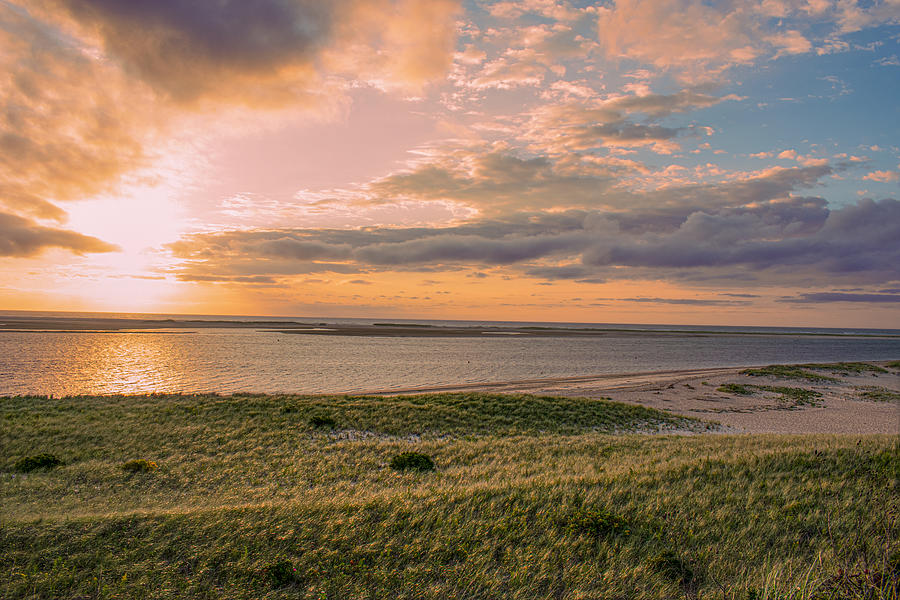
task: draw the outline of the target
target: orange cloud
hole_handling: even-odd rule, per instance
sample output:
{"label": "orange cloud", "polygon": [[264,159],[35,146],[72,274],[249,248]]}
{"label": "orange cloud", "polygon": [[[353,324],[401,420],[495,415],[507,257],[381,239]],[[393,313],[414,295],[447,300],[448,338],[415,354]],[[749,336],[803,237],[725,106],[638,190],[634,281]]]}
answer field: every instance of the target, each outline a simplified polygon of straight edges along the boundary
{"label": "orange cloud", "polygon": [[63,220],[65,212],[55,204],[108,190],[119,176],[143,164],[144,154],[140,141],[149,113],[147,98],[139,91],[131,91],[124,85],[121,73],[88,55],[86,49],[14,7],[4,3],[0,8],[0,109],[8,117],[0,122],[0,203],[9,209],[43,218]]}
{"label": "orange cloud", "polygon": [[153,164],[152,150],[179,116],[194,111],[238,105],[256,108],[303,107],[327,112],[344,101],[346,89],[361,82],[413,91],[443,73],[452,60],[458,0],[344,0],[330,3],[309,0],[242,2],[160,0],[153,2],[117,2],[110,0],[35,0],[26,4],[0,3],[0,109],[7,118],[0,122],[0,206],[17,213],[61,221],[67,217],[61,203],[112,191],[125,175]]}
{"label": "orange cloud", "polygon": [[93,237],[66,230],[41,226],[30,220],[11,214],[0,212],[0,256],[9,257],[29,257],[34,256],[49,248],[61,248],[78,254],[116,251],[116,247]]}

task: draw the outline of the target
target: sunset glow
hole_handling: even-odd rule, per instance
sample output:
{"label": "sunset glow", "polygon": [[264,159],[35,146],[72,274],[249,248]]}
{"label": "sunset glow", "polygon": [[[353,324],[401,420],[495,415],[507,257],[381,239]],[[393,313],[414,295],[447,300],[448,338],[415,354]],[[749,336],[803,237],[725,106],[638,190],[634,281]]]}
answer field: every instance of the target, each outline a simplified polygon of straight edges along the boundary
{"label": "sunset glow", "polygon": [[0,309],[501,320],[900,327],[900,1],[764,0],[750,2],[650,1],[261,0],[242,1],[0,0],[0,277]]}

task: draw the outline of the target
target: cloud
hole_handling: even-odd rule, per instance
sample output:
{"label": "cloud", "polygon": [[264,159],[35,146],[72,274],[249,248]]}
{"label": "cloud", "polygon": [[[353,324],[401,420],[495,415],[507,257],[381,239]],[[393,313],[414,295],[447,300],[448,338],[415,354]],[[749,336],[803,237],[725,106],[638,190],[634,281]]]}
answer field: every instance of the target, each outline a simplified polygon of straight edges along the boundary
{"label": "cloud", "polygon": [[[532,111],[526,124],[524,138],[533,147],[552,153],[580,151],[604,147],[649,147],[665,154],[678,147],[674,141],[676,137],[694,132],[692,128],[677,128],[660,125],[654,121],[671,115],[710,107],[727,100],[735,100],[737,96],[718,97],[688,89],[672,94],[653,94],[616,96],[590,102],[574,102],[542,105]],[[633,115],[643,116],[642,123],[635,122]]]}
{"label": "cloud", "polygon": [[134,2],[126,0],[42,0],[43,16],[49,19],[60,13],[69,17],[62,25],[83,39],[90,40],[153,89],[176,103],[189,104],[201,99],[258,105],[275,105],[315,100],[336,90],[327,82],[330,75],[339,74],[380,83],[417,86],[443,73],[450,63],[455,35],[453,17],[459,8],[458,2],[447,0],[420,2],[413,0],[341,0],[329,3],[316,0],[215,0]]}
{"label": "cloud", "polygon": [[874,62],[880,66],[900,66],[900,58],[895,54],[888,57],[881,57]]}
{"label": "cloud", "polygon": [[90,236],[84,235],[71,231],[41,226],[32,221],[16,215],[0,212],[0,256],[9,257],[29,257],[34,256],[49,248],[60,248],[78,254],[111,252],[116,251],[117,247]]}
{"label": "cloud", "polygon": [[138,93],[130,93],[122,83],[121,74],[86,55],[82,47],[14,6],[0,2],[0,72],[4,73],[0,89],[0,112],[5,116],[0,123],[0,203],[13,211],[62,221],[66,213],[56,204],[106,191],[123,174],[144,164],[145,155],[140,142],[148,107],[145,97]]}
{"label": "cloud", "polygon": [[[182,270],[207,274],[302,274],[316,271],[359,272],[424,270],[436,272],[489,267],[549,280],[599,281],[617,279],[690,281],[753,280],[755,285],[811,285],[834,281],[865,284],[900,279],[900,201],[863,201],[830,211],[820,198],[795,197],[734,203],[728,206],[682,207],[685,216],[661,219],[657,212],[644,212],[638,207],[619,213],[600,210],[524,213],[441,228],[239,231],[192,235],[170,246],[175,255],[184,261]],[[273,252],[272,241],[286,248],[288,239],[315,249],[315,253],[302,252],[293,261],[287,252]],[[737,195],[720,192],[733,200],[745,197],[737,183]]]}
{"label": "cloud", "polygon": [[893,182],[900,181],[900,172],[883,170],[881,171],[874,171],[869,173],[862,178],[866,180],[878,182]]}
{"label": "cloud", "polygon": [[65,11],[79,27],[83,35],[99,38],[105,52],[123,62],[126,68],[153,88],[180,102],[187,102],[209,93],[236,95],[237,90],[259,79],[282,79],[290,72],[291,78],[302,81],[313,74],[311,59],[332,32],[332,3],[297,1],[224,2],[167,0],[148,2],[133,2],[122,0],[50,0],[49,10]]}
{"label": "cloud", "polygon": [[857,303],[900,303],[900,294],[860,293],[820,292],[813,293],[804,293],[794,297],[783,298],[778,301],[782,302],[807,304],[820,303],[848,302]]}
{"label": "cloud", "polygon": [[894,2],[878,3],[865,7],[849,0],[835,3],[813,2],[704,2],[700,0],[616,0],[611,4],[598,10],[599,45],[609,58],[632,60],[673,71],[690,81],[714,78],[733,66],[751,64],[762,59],[776,59],[782,56],[812,52],[824,53],[848,50],[849,46],[839,36],[869,27],[900,22],[900,10]]}
{"label": "cloud", "polygon": [[747,301],[725,300],[706,299],[684,298],[668,298],[646,297],[638,297],[634,298],[620,298],[616,301],[638,303],[661,304],[700,306],[732,306],[745,305],[751,303]]}
{"label": "cloud", "polygon": [[152,166],[166,154],[162,142],[181,116],[238,105],[256,108],[303,107],[328,112],[343,104],[347,88],[361,83],[412,91],[444,73],[451,61],[455,35],[454,17],[460,6],[456,0],[340,0],[332,3],[309,0],[218,0],[133,2],[124,0],[36,0],[25,3],[0,2],[0,142],[0,207],[25,216],[65,221],[64,203],[111,192],[128,175]]}
{"label": "cloud", "polygon": [[[867,279],[895,278],[900,270],[900,202],[893,200],[878,202],[863,200],[857,204],[829,212],[819,228],[815,224],[822,218],[813,210],[784,219],[765,210],[728,209],[718,214],[693,213],[675,233],[648,235],[638,239],[609,241],[593,247],[585,253],[584,263],[597,266],[621,266],[678,269],[725,268],[741,267],[754,272],[769,270],[786,272],[802,268],[805,274],[817,273],[838,276],[863,276]],[[803,221],[812,217],[813,223]]]}

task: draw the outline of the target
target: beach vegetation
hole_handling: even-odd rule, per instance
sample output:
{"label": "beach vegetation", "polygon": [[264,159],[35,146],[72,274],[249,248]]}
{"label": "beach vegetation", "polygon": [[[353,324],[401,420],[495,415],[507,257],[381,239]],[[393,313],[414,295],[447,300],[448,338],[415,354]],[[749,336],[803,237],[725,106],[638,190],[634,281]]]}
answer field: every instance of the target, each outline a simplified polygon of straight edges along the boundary
{"label": "beach vegetation", "polygon": [[628,535],[634,527],[626,518],[619,516],[604,508],[597,508],[591,509],[581,508],[568,517],[566,524],[570,532],[581,535],[586,535],[596,538],[618,535]]}
{"label": "beach vegetation", "polygon": [[864,400],[880,402],[900,402],[900,392],[881,387],[873,386],[865,386],[867,387],[856,388],[859,392],[860,399]]}
{"label": "beach vegetation", "polygon": [[120,465],[121,469],[130,473],[146,473],[156,471],[159,467],[156,462],[144,459],[135,459],[124,462]]}
{"label": "beach vegetation", "polygon": [[792,365],[771,365],[766,367],[741,370],[741,374],[757,377],[766,376],[777,378],[800,379],[818,383],[831,382],[836,382],[841,381],[837,378],[819,374],[812,371],[810,366]]}
{"label": "beach vegetation", "polygon": [[742,384],[728,383],[717,387],[716,391],[724,393],[740,395],[753,395],[758,387],[756,386]]}
{"label": "beach vegetation", "polygon": [[332,417],[325,415],[315,415],[309,419],[309,425],[314,428],[325,429],[336,429],[338,425],[337,421]]}
{"label": "beach vegetation", "polygon": [[397,471],[409,471],[424,472],[433,471],[437,468],[432,458],[425,454],[408,450],[393,457],[390,462],[390,467]]}
{"label": "beach vegetation", "polygon": [[815,370],[828,370],[835,374],[848,375],[867,373],[872,373],[879,374],[888,372],[886,369],[879,366],[863,362],[840,362],[836,363],[829,363],[807,364],[797,365],[800,367]]}
{"label": "beach vegetation", "polygon": [[[775,599],[867,598],[896,600],[900,549],[900,465],[895,436],[782,435],[748,436],[659,434],[660,422],[694,428],[697,422],[654,411],[634,413],[611,403],[537,397],[460,394],[410,397],[178,396],[87,396],[68,400],[4,398],[0,402],[0,522],[0,598],[285,598],[515,598],[627,598],[655,600],[684,598]],[[47,476],[25,477],[9,472],[17,456],[29,455],[36,443],[57,454],[65,447],[67,466]],[[439,463],[440,472],[424,477],[398,476],[384,463],[411,447]],[[121,456],[152,456],[166,465],[152,477],[122,480]],[[310,414],[333,414],[348,430],[326,437],[305,427]],[[517,414],[513,397],[525,406]]]}
{"label": "beach vegetation", "polygon": [[297,582],[297,572],[291,561],[287,560],[280,560],[269,565],[266,570],[269,580],[274,587],[279,588],[293,584]]}
{"label": "beach vegetation", "polygon": [[822,396],[820,392],[803,388],[779,386],[772,386],[728,383],[718,387],[716,391],[737,395],[753,395],[760,392],[769,392],[779,395],[778,401],[784,404],[789,404],[790,408],[806,405],[816,405]]}
{"label": "beach vegetation", "polygon": [[26,456],[16,461],[14,467],[16,471],[27,473],[39,470],[49,470],[64,464],[62,460],[54,454],[46,453],[42,453],[34,455]]}

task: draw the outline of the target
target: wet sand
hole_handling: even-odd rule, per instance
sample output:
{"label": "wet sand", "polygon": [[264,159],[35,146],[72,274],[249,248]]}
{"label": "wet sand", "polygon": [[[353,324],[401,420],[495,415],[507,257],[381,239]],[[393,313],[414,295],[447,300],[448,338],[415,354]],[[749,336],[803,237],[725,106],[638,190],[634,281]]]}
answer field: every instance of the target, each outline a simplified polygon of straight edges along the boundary
{"label": "wet sand", "polygon": [[[721,368],[546,379],[383,391],[378,393],[390,394],[467,391],[532,394],[602,398],[650,407],[719,423],[721,433],[781,433],[900,434],[900,370],[886,367],[887,362],[872,361],[868,363],[886,368],[887,373],[842,374],[819,370],[815,373],[839,379],[835,382],[764,376],[752,376],[741,373],[746,368]],[[813,404],[800,404],[784,399],[783,395],[759,387],[782,387],[799,388],[822,394]],[[738,394],[718,389],[729,384],[743,385],[752,393]],[[877,393],[890,399],[877,401],[865,398],[866,391]]]}

